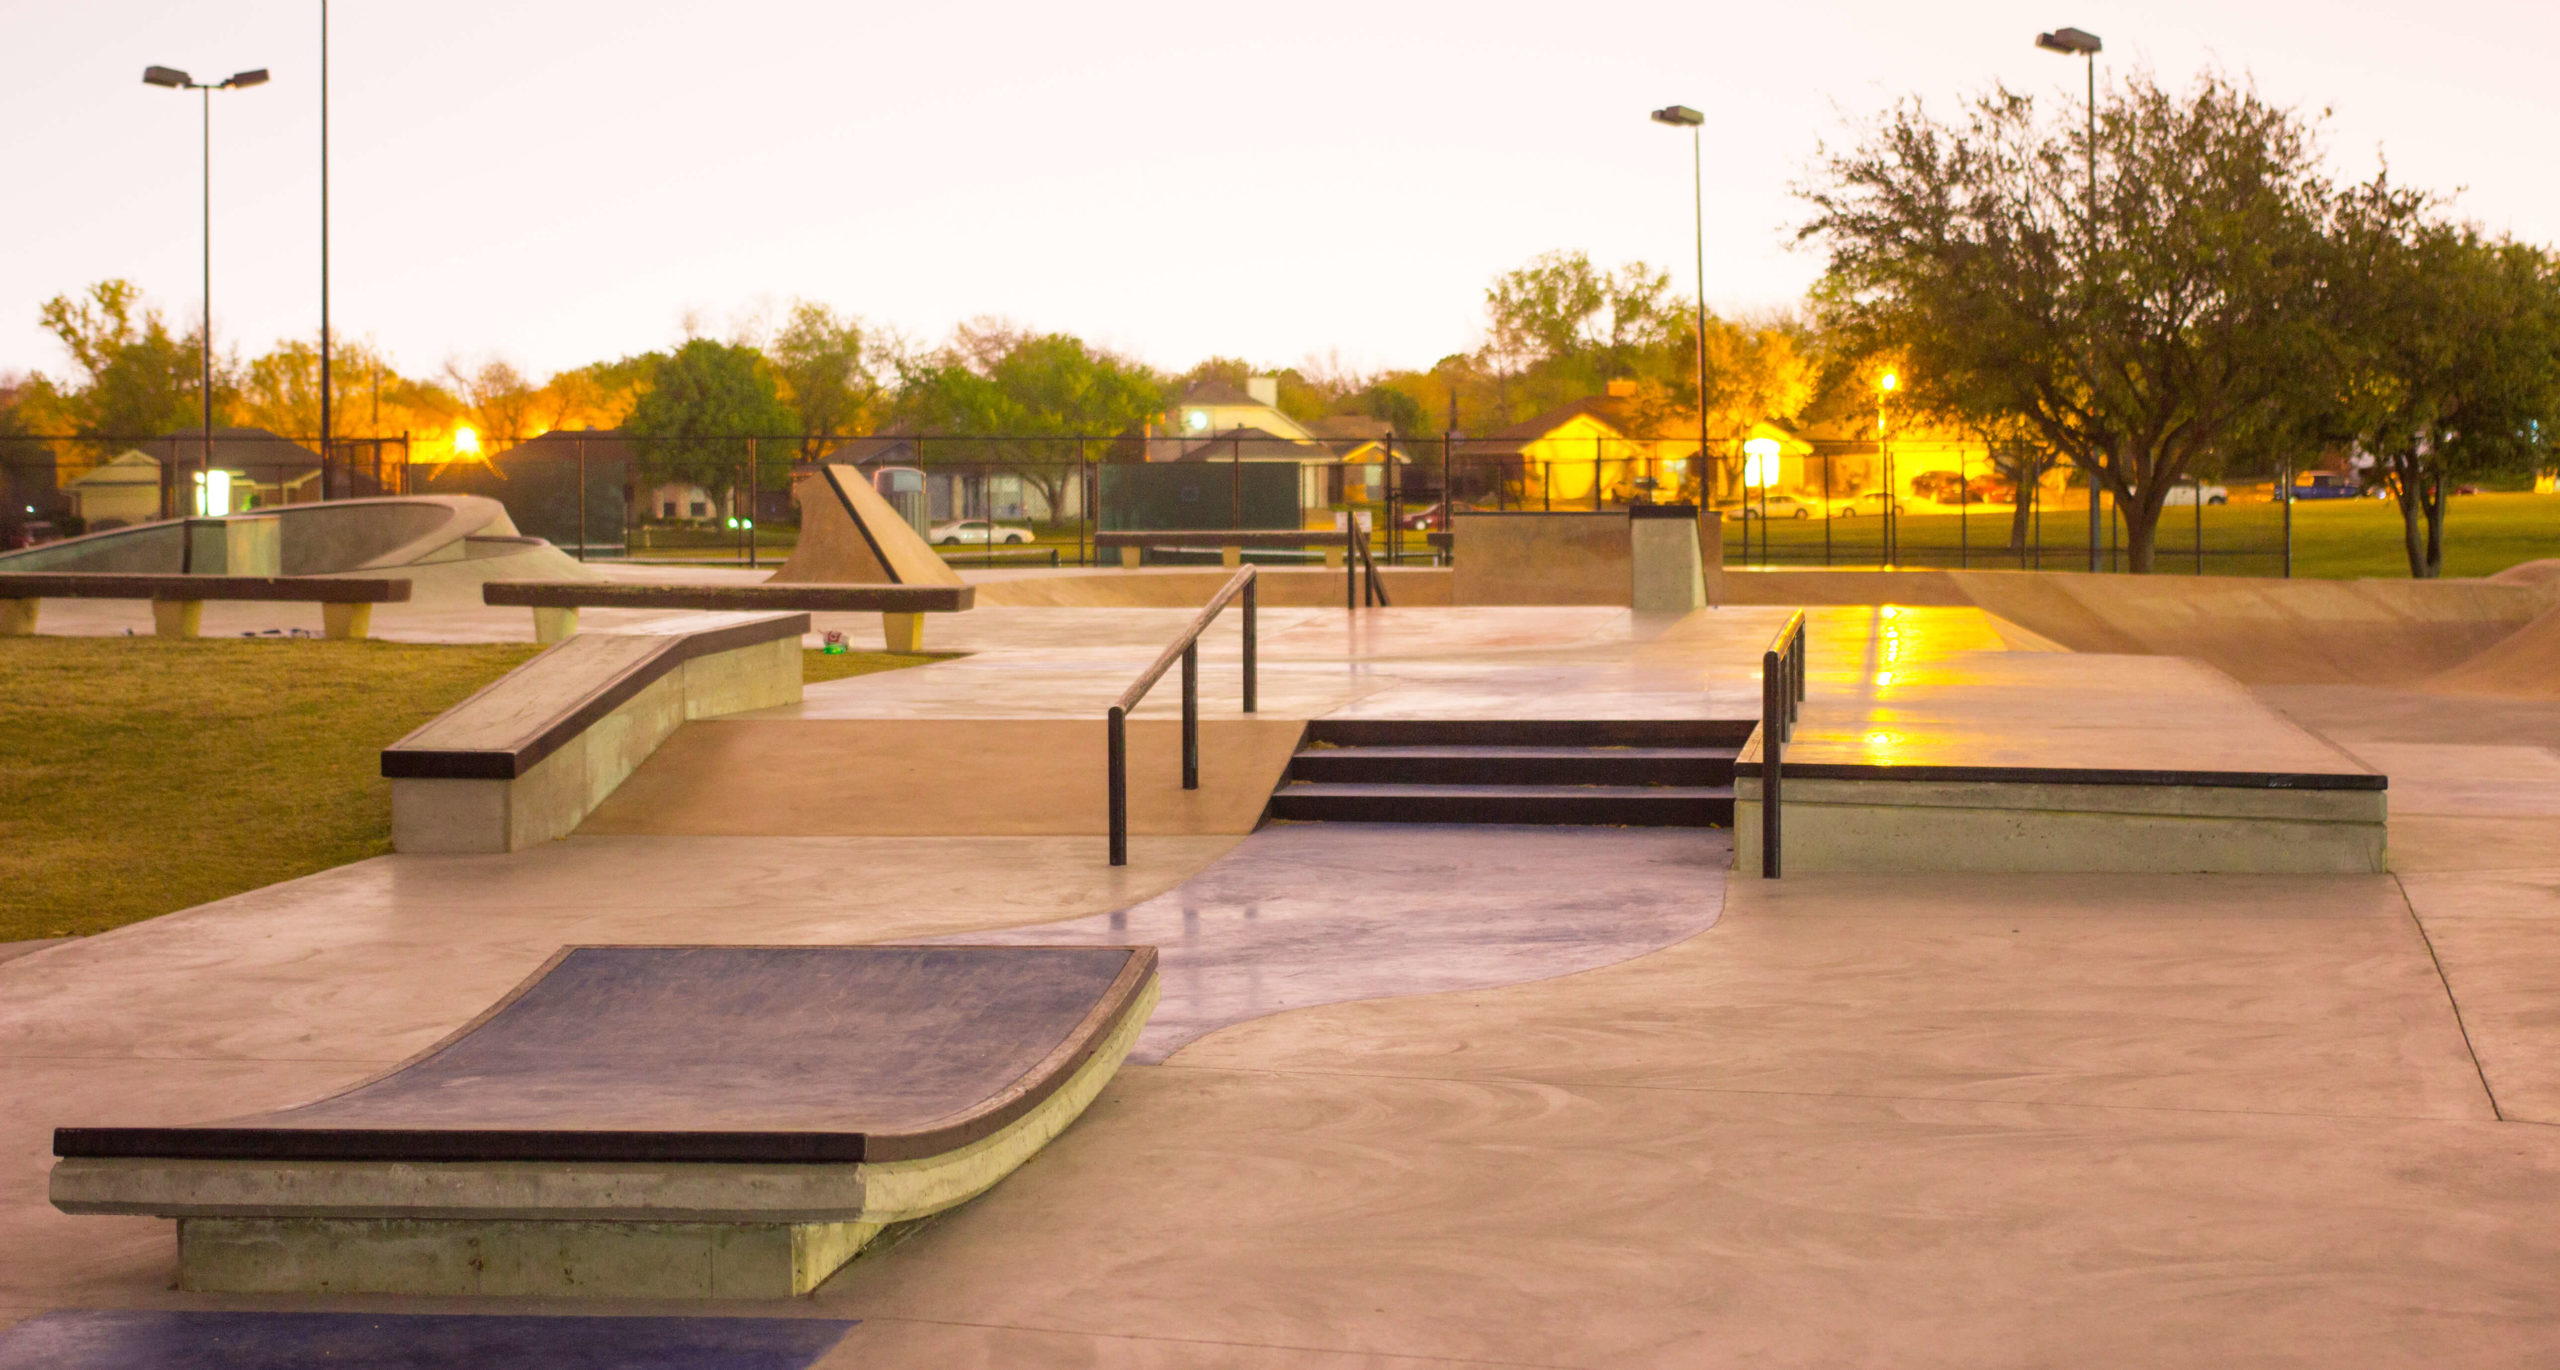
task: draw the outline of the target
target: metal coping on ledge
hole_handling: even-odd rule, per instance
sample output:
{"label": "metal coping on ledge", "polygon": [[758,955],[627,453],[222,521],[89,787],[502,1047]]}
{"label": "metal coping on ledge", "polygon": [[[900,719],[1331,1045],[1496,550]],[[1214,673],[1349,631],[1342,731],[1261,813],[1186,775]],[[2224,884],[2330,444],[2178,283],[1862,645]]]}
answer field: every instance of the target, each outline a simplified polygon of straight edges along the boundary
{"label": "metal coping on ledge", "polygon": [[[496,691],[508,688],[513,672],[484,688],[381,753],[381,775],[394,779],[516,779],[568,741],[689,660],[770,641],[800,638],[810,630],[809,614],[793,613],[693,632],[664,634],[656,651],[618,671],[547,720],[525,740],[508,749],[454,749],[415,745],[412,740],[446,718],[468,709]],[[533,660],[538,660],[590,639],[583,636],[566,639]]]}

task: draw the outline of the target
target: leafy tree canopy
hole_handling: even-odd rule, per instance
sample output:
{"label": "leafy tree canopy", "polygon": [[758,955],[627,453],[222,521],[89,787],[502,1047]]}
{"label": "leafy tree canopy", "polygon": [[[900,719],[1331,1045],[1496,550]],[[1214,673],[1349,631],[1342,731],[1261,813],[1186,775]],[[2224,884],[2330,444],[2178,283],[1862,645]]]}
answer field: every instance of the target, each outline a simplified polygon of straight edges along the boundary
{"label": "leafy tree canopy", "polygon": [[774,379],[756,349],[696,337],[652,366],[649,389],[639,397],[623,427],[633,438],[642,467],[653,479],[682,479],[712,487],[743,475],[751,438],[769,439],[755,446],[760,480],[769,480],[788,470],[793,445],[778,438],[796,431],[795,415],[781,400]]}
{"label": "leafy tree canopy", "polygon": [[2181,95],[2140,76],[2101,92],[2096,131],[2098,195],[2092,215],[2084,168],[2089,146],[2082,110],[2043,112],[2029,96],[1996,89],[1947,122],[1911,101],[1882,117],[1851,149],[1828,156],[1803,194],[1815,211],[1801,234],[1828,249],[1822,320],[1858,355],[1901,355],[1905,404],[1977,428],[2020,422],[2112,493],[2126,518],[2132,567],[2149,570],[2159,514],[2171,486],[2212,453],[2285,424],[2306,377],[2316,377],[2326,232],[2335,205],[2310,125],[2244,86],[2210,73]]}

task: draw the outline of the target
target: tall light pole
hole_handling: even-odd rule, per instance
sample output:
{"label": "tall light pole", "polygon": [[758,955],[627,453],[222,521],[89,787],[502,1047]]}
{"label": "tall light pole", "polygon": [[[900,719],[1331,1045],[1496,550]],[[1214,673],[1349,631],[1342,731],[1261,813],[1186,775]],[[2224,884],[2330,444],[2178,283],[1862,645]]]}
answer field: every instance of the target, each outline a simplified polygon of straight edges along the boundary
{"label": "tall light pole", "polygon": [[[2099,36],[2070,26],[2037,35],[2036,44],[2041,50],[2084,57],[2087,88],[2087,134],[2086,138],[2087,200],[2085,219],[2084,287],[2093,306],[2096,284],[2086,276],[2095,266],[2098,208],[2094,79],[2094,57],[2104,48]],[[2089,536],[2088,571],[2098,572],[2101,537],[2098,471],[2089,472],[2088,532]],[[2090,387],[2091,419],[2095,418],[2097,373],[2093,322],[2083,322],[2089,330],[2084,339],[2087,380]]]}
{"label": "tall light pole", "polygon": [[[330,271],[329,266],[328,27],[328,2],[320,0],[319,57],[320,137],[320,247],[319,436],[321,463],[320,499],[327,501],[331,442],[334,433],[332,418],[332,341],[329,306]],[[351,471],[348,482],[351,496],[354,492]]]}
{"label": "tall light pole", "polygon": [[1703,260],[1703,209],[1702,160],[1699,129],[1703,122],[1703,113],[1677,104],[1652,111],[1650,119],[1665,126],[1686,127],[1693,133],[1693,207],[1697,279],[1697,304],[1696,308],[1698,445],[1696,460],[1701,486],[1700,499],[1711,505],[1713,496],[1709,487],[1706,376],[1706,331],[1707,315],[1704,297]]}
{"label": "tall light pole", "polygon": [[[210,95],[214,90],[242,89],[267,83],[269,76],[264,68],[238,73],[216,84],[197,83],[184,71],[155,65],[147,67],[142,79],[148,84],[165,88],[203,91],[202,149],[203,183],[202,218],[202,257],[204,308],[201,336],[202,464],[207,473],[211,470],[213,418],[212,365],[213,347],[210,294]],[[191,571],[192,534],[182,538],[182,571]]]}

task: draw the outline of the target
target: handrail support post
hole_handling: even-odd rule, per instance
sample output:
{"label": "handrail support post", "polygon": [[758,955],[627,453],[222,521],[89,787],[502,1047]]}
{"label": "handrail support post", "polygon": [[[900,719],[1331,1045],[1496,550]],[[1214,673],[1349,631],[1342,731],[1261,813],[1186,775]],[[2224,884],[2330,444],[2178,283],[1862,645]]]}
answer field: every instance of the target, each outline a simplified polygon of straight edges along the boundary
{"label": "handrail support post", "polygon": [[1126,720],[1124,711],[1115,705],[1107,713],[1109,865],[1126,866],[1128,858]]}
{"label": "handrail support post", "polygon": [[1184,790],[1197,790],[1199,786],[1199,728],[1198,649],[1196,638],[1184,648],[1181,661],[1182,689],[1182,779]]}

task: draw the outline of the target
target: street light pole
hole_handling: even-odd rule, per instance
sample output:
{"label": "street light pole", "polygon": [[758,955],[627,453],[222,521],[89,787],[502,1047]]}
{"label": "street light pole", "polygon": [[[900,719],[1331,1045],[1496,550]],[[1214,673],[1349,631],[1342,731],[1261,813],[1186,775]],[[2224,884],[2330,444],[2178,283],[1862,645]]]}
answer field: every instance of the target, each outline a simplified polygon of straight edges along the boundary
{"label": "street light pole", "polygon": [[1706,379],[1707,345],[1706,335],[1707,313],[1704,299],[1702,158],[1700,132],[1704,114],[1684,106],[1675,105],[1652,111],[1651,120],[1668,126],[1689,128],[1693,137],[1693,209],[1697,296],[1696,303],[1696,342],[1698,431],[1699,443],[1695,460],[1701,486],[1701,501],[1713,502],[1708,482],[1708,433]]}
{"label": "street light pole", "polygon": [[[330,317],[328,79],[328,1],[320,0],[320,49],[319,82],[320,106],[320,248],[319,435],[321,462],[321,500],[329,497],[328,483],[333,424],[332,362],[333,352]],[[349,495],[355,494],[351,469],[348,476]]]}
{"label": "street light pole", "polygon": [[[195,83],[186,72],[155,65],[145,68],[144,83],[165,88],[203,91],[202,122],[202,236],[203,314],[200,337],[201,357],[200,388],[202,426],[200,452],[204,472],[210,472],[212,455],[211,438],[213,427],[212,360],[213,348],[210,293],[211,267],[210,236],[210,95],[214,90],[248,88],[266,83],[270,77],[264,68],[238,73],[218,83]],[[192,533],[181,537],[181,572],[192,572]],[[186,486],[174,492],[183,509],[186,496]]]}
{"label": "street light pole", "polygon": [[[2084,58],[2087,98],[2086,105],[2087,133],[2085,147],[2087,174],[2087,202],[2085,214],[2084,285],[2093,304],[2095,287],[2085,274],[2094,268],[2097,237],[2098,196],[2095,161],[2096,143],[2094,78],[2094,56],[2104,48],[2099,36],[2070,26],[2037,35],[2036,44],[2040,49]],[[2093,573],[2099,570],[2101,528],[2099,471],[2089,471],[2088,532],[2089,541],[2088,570]],[[2092,419],[2096,408],[2097,368],[2094,327],[2085,322],[2084,353]]]}

